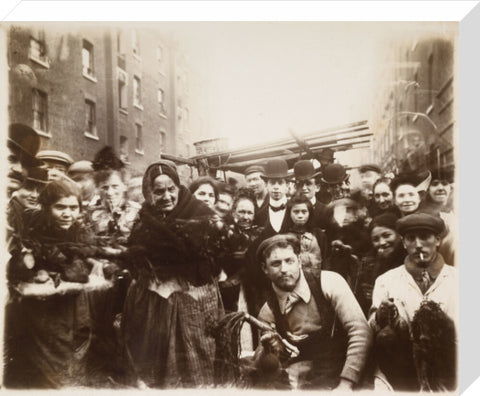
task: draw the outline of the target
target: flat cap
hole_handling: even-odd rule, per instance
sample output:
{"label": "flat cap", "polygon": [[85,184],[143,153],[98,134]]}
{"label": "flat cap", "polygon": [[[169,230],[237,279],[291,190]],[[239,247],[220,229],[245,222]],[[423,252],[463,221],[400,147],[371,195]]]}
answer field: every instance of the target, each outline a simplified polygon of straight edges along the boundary
{"label": "flat cap", "polygon": [[263,175],[265,174],[265,171],[263,166],[259,165],[252,165],[248,167],[247,167],[244,172],[244,175],[247,175],[252,173],[259,172]]}
{"label": "flat cap", "polygon": [[425,230],[433,232],[436,236],[442,234],[445,230],[445,223],[440,217],[425,213],[415,213],[406,216],[397,220],[396,225],[397,230],[403,237],[408,231],[421,230]]}
{"label": "flat cap", "polygon": [[359,171],[360,173],[364,173],[368,171],[372,171],[377,173],[382,174],[382,170],[378,165],[374,164],[365,164],[359,167]]}
{"label": "flat cap", "polygon": [[297,251],[300,249],[299,238],[294,234],[288,233],[290,234],[278,234],[267,239],[261,242],[257,249],[256,253],[256,257],[258,262],[264,262],[264,252],[273,246],[280,243],[286,243],[290,245]]}
{"label": "flat cap", "polygon": [[92,163],[91,161],[83,160],[75,162],[71,164],[68,170],[68,174],[71,176],[73,174],[85,173],[89,173],[93,172],[93,168]]}
{"label": "flat cap", "polygon": [[67,154],[63,152],[54,150],[43,150],[39,152],[38,152],[36,156],[36,158],[41,160],[44,161],[53,161],[61,163],[67,165],[65,166],[69,166],[74,162],[72,158]]}

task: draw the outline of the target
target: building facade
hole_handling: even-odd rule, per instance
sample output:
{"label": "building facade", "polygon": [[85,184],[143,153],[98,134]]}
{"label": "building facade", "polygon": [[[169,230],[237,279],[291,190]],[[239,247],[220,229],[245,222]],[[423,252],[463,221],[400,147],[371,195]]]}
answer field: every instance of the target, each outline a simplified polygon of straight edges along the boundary
{"label": "building facade", "polygon": [[453,168],[455,161],[454,153],[455,141],[455,86],[456,82],[455,69],[455,37],[433,38],[414,39],[385,52],[384,66],[377,78],[382,82],[377,91],[377,96],[371,128],[374,132],[373,159],[387,171],[396,172],[438,168]]}
{"label": "building facade", "polygon": [[187,158],[193,151],[194,132],[203,133],[194,129],[189,119],[207,114],[204,108],[194,108],[200,101],[192,99],[191,92],[201,92],[204,80],[196,77],[180,42],[176,40],[173,33],[158,27],[134,25],[125,25],[101,27],[90,24],[75,24],[71,26],[51,24],[39,25],[9,25],[8,36],[9,102],[9,122],[21,122],[32,126],[41,136],[41,149],[54,149],[66,152],[75,160],[93,159],[95,153],[106,145],[111,145],[126,163],[137,173],[143,172],[147,165],[159,159],[163,153]]}

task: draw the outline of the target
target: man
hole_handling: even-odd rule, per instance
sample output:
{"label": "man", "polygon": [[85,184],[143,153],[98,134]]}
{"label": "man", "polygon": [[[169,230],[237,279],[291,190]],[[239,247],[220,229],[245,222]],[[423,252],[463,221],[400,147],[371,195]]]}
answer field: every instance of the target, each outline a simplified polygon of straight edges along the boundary
{"label": "man", "polygon": [[288,172],[288,166],[286,161],[282,159],[270,159],[265,166],[265,173],[262,177],[266,182],[269,198],[269,205],[260,209],[256,215],[255,223],[261,226],[265,226],[266,232],[279,233],[285,227],[286,219],[286,209],[288,185],[287,181],[289,177]]}
{"label": "man", "polygon": [[314,209],[314,219],[313,221],[315,225],[320,228],[325,228],[327,220],[326,217],[326,205],[325,205],[316,199],[316,195],[320,190],[320,186],[316,178],[321,172],[315,172],[313,164],[307,160],[301,160],[294,164],[294,172],[296,192],[310,200]]}
{"label": "man", "polygon": [[331,148],[326,148],[321,151],[317,157],[317,158],[321,165],[321,169],[322,171],[329,165],[333,164],[335,160],[334,156],[334,152]]}
{"label": "man", "polygon": [[377,180],[381,177],[382,173],[381,169],[378,165],[374,164],[366,164],[359,167],[360,187],[360,191],[364,198],[369,201],[372,199],[373,192],[372,191],[373,186]]}
{"label": "man", "polygon": [[257,251],[258,260],[271,285],[267,299],[259,314],[259,319],[273,325],[280,336],[298,349],[298,356],[287,359],[283,342],[279,342],[279,337],[270,332],[264,333],[261,339],[262,343],[257,358],[260,362],[269,351],[274,352],[288,373],[291,385],[298,388],[309,389],[351,389],[359,380],[365,365],[372,339],[371,331],[359,305],[346,282],[337,274],[329,271],[313,272],[302,269],[298,256],[300,249],[298,238],[289,234],[281,234],[269,238],[262,242]]}
{"label": "man", "polygon": [[255,208],[256,212],[265,207],[268,206],[268,193],[265,182],[262,177],[265,175],[265,171],[263,167],[259,165],[253,165],[248,167],[247,167],[244,174],[247,187],[251,189],[255,195],[256,200],[255,203]]}
{"label": "man", "polygon": [[26,125],[17,123],[9,125],[9,136],[7,140],[7,144],[9,149],[9,154],[8,159],[9,163],[8,178],[8,197],[21,186],[27,172],[26,167],[33,167],[41,165],[41,161],[35,158],[40,145],[40,137],[33,129]]}
{"label": "man", "polygon": [[220,182],[218,185],[218,198],[215,204],[215,209],[219,215],[223,218],[231,214],[233,204],[234,196],[235,195],[234,190],[232,186],[224,182]]}
{"label": "man", "polygon": [[60,179],[63,176],[65,176],[70,165],[74,162],[70,156],[64,152],[52,150],[44,150],[37,153],[36,158],[43,161],[45,167],[48,171],[49,181],[56,180]]}
{"label": "man", "polygon": [[350,196],[349,177],[348,173],[346,171],[345,167],[340,164],[330,164],[322,171],[321,186],[320,192],[318,196],[319,201],[326,205],[332,201],[338,199],[348,197]]}
{"label": "man", "polygon": [[82,205],[85,209],[94,199],[96,189],[94,180],[93,176],[94,172],[92,162],[86,160],[82,160],[72,163],[68,169],[68,176],[78,184],[80,185],[82,193]]}
{"label": "man", "polygon": [[[370,315],[370,323],[377,335],[378,346],[377,357],[380,368],[387,376],[395,390],[414,390],[418,385],[412,357],[409,328],[416,312],[424,301],[433,301],[439,304],[441,310],[455,322],[457,318],[457,310],[458,276],[455,268],[446,264],[438,249],[445,226],[443,220],[439,217],[424,213],[414,213],[397,220],[396,226],[408,255],[403,265],[393,269],[378,277],[374,285]],[[389,332],[388,338],[383,336],[387,327]],[[392,351],[396,351],[394,361],[391,358]],[[396,337],[391,337],[392,329]]]}

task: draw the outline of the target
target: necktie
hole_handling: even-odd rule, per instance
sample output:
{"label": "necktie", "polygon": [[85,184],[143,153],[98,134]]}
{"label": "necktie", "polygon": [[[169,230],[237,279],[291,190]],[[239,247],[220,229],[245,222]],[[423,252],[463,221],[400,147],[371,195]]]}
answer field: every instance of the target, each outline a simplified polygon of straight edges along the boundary
{"label": "necktie", "polygon": [[421,289],[423,294],[427,293],[426,292],[429,288],[431,284],[431,281],[430,276],[427,270],[423,270],[420,281],[420,289]]}
{"label": "necktie", "polygon": [[270,209],[275,212],[283,210],[286,208],[286,205],[284,204],[281,205],[277,207],[273,207],[275,206],[270,205]]}
{"label": "necktie", "polygon": [[292,310],[293,306],[300,298],[296,293],[292,293],[288,295],[284,306],[284,313],[285,315],[289,313]]}

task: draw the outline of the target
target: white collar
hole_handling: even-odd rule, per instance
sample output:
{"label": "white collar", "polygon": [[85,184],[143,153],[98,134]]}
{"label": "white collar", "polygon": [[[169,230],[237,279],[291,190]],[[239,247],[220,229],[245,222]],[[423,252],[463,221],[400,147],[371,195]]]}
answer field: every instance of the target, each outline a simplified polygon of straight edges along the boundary
{"label": "white collar", "polygon": [[273,207],[278,207],[287,203],[287,199],[285,195],[282,199],[278,200],[274,200],[270,198],[269,204]]}
{"label": "white collar", "polygon": [[311,202],[314,207],[316,203],[316,197],[315,195],[310,199],[310,203]]}

